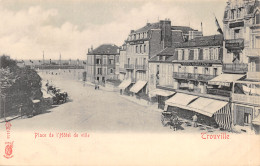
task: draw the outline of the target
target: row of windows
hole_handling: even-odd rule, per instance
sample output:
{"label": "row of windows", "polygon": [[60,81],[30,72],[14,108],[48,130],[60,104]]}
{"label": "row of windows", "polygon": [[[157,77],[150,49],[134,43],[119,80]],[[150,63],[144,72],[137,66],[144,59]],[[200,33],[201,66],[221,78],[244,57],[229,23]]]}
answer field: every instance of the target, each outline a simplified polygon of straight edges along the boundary
{"label": "row of windows", "polygon": [[129,35],[129,40],[135,40],[147,38],[147,32],[143,32],[141,33],[133,34]]}
{"label": "row of windows", "polygon": [[[106,75],[107,73],[107,68],[103,68],[103,71],[102,70],[102,68],[97,68],[97,73],[98,75],[102,75],[103,72],[103,75]],[[110,70],[109,68],[109,74],[113,74],[114,72],[115,71],[111,68]]]}
{"label": "row of windows", "polygon": [[186,49],[182,49],[178,50],[178,60],[219,60],[220,55],[219,57],[220,48],[206,48],[204,49],[192,49],[194,50]]}
{"label": "row of windows", "polygon": [[[231,19],[236,19],[243,18],[245,14],[246,11],[245,10],[242,6],[241,8],[233,9],[226,11],[225,10],[224,17],[224,18]],[[260,15],[258,10],[257,12],[253,18],[253,24],[259,24],[260,22],[260,17],[259,17]]]}
{"label": "row of windows", "polygon": [[[178,72],[181,73],[188,73],[187,68],[186,66],[179,66],[178,68]],[[203,70],[203,74],[207,75],[211,75],[211,70],[210,72],[211,68],[205,67]],[[211,69],[213,70],[213,75],[216,76],[218,75],[218,69],[216,68]],[[194,74],[198,74],[198,67],[193,67],[193,72]]]}
{"label": "row of windows", "polygon": [[[142,57],[138,58],[135,58],[134,64],[137,65],[146,65],[147,62],[145,61],[148,59],[144,58],[140,58]],[[129,57],[127,60],[127,64],[131,64],[131,60]]]}
{"label": "row of windows", "polygon": [[146,45],[136,45],[135,53],[146,53]]}
{"label": "row of windows", "polygon": [[147,48],[146,44],[142,44],[138,45],[129,45],[127,48],[127,52],[132,53],[136,53],[140,54],[147,53]]}
{"label": "row of windows", "polygon": [[[101,65],[102,64],[106,65],[107,63],[107,59],[105,58],[103,58],[103,64],[101,59],[96,59],[96,63],[95,64]],[[108,59],[108,64],[113,65],[114,64],[114,60],[112,59]]]}

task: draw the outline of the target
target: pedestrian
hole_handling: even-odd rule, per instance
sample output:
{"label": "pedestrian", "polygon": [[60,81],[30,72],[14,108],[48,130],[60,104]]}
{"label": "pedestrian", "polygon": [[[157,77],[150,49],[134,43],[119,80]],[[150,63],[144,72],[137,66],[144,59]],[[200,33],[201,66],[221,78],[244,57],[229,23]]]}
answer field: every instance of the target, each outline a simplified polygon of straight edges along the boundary
{"label": "pedestrian", "polygon": [[196,112],[192,118],[193,120],[193,127],[197,127],[197,117]]}
{"label": "pedestrian", "polygon": [[173,120],[173,123],[174,131],[177,131],[178,122],[178,118],[176,114]]}
{"label": "pedestrian", "polygon": [[99,85],[97,85],[97,89],[99,90]]}
{"label": "pedestrian", "polygon": [[97,89],[97,85],[95,83],[95,91]]}

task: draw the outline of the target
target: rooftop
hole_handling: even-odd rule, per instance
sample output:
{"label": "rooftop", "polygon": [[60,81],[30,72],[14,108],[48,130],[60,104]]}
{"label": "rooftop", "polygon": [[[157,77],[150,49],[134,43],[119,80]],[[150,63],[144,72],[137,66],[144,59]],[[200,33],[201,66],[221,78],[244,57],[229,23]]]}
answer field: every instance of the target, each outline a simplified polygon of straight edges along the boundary
{"label": "rooftop", "polygon": [[101,45],[95,49],[89,52],[88,55],[95,55],[99,54],[97,55],[103,55],[101,54],[106,55],[112,55],[119,54],[118,51],[119,47],[113,44],[105,44]]}
{"label": "rooftop", "polygon": [[193,31],[195,30],[187,26],[171,26],[171,29],[174,30],[181,30],[184,34],[188,34],[190,32],[188,31]]}
{"label": "rooftop", "polygon": [[207,36],[197,37],[193,39],[186,42],[176,44],[176,48],[191,47],[208,46],[222,46],[223,44],[223,39],[224,41],[223,35],[219,34],[221,35],[215,35]]}

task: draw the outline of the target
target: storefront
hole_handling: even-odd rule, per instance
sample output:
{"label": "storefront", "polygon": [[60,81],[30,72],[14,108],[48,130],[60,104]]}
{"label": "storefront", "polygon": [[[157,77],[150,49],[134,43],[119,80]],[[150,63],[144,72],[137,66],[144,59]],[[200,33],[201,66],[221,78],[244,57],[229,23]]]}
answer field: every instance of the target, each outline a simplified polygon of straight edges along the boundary
{"label": "storefront", "polygon": [[165,101],[169,99],[171,96],[175,94],[175,92],[161,89],[156,89],[152,91],[149,94],[150,98],[151,98],[155,97],[157,102],[158,102],[158,108],[160,109],[164,109],[165,105]]}
{"label": "storefront", "polygon": [[124,93],[122,92],[127,93],[127,90],[128,92],[131,84],[131,80],[125,80],[117,87],[120,89],[120,93],[122,94]]}
{"label": "storefront", "polygon": [[220,127],[224,129],[231,130],[232,116],[230,105],[228,102],[202,97],[191,95],[180,93],[176,93],[176,94],[165,102],[167,110],[168,111],[172,111],[176,112],[179,117],[186,119],[192,120],[192,115],[197,114],[198,119],[198,123],[199,123],[214,127]]}
{"label": "storefront", "polygon": [[145,87],[147,83],[147,81],[140,80],[138,81],[134,84],[130,90],[130,92],[131,92],[136,95],[139,93],[144,94],[145,94],[145,90],[146,88]]}

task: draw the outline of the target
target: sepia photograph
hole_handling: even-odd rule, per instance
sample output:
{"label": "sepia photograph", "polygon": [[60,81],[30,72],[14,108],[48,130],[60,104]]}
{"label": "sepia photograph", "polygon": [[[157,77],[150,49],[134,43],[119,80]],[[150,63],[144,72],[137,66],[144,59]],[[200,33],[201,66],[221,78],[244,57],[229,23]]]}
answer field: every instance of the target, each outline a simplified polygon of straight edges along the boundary
{"label": "sepia photograph", "polygon": [[260,166],[260,160],[260,28],[260,0],[110,0],[0,0],[0,144],[0,165],[121,165],[138,166],[149,165],[162,166],[171,165],[186,166],[195,165]]}

